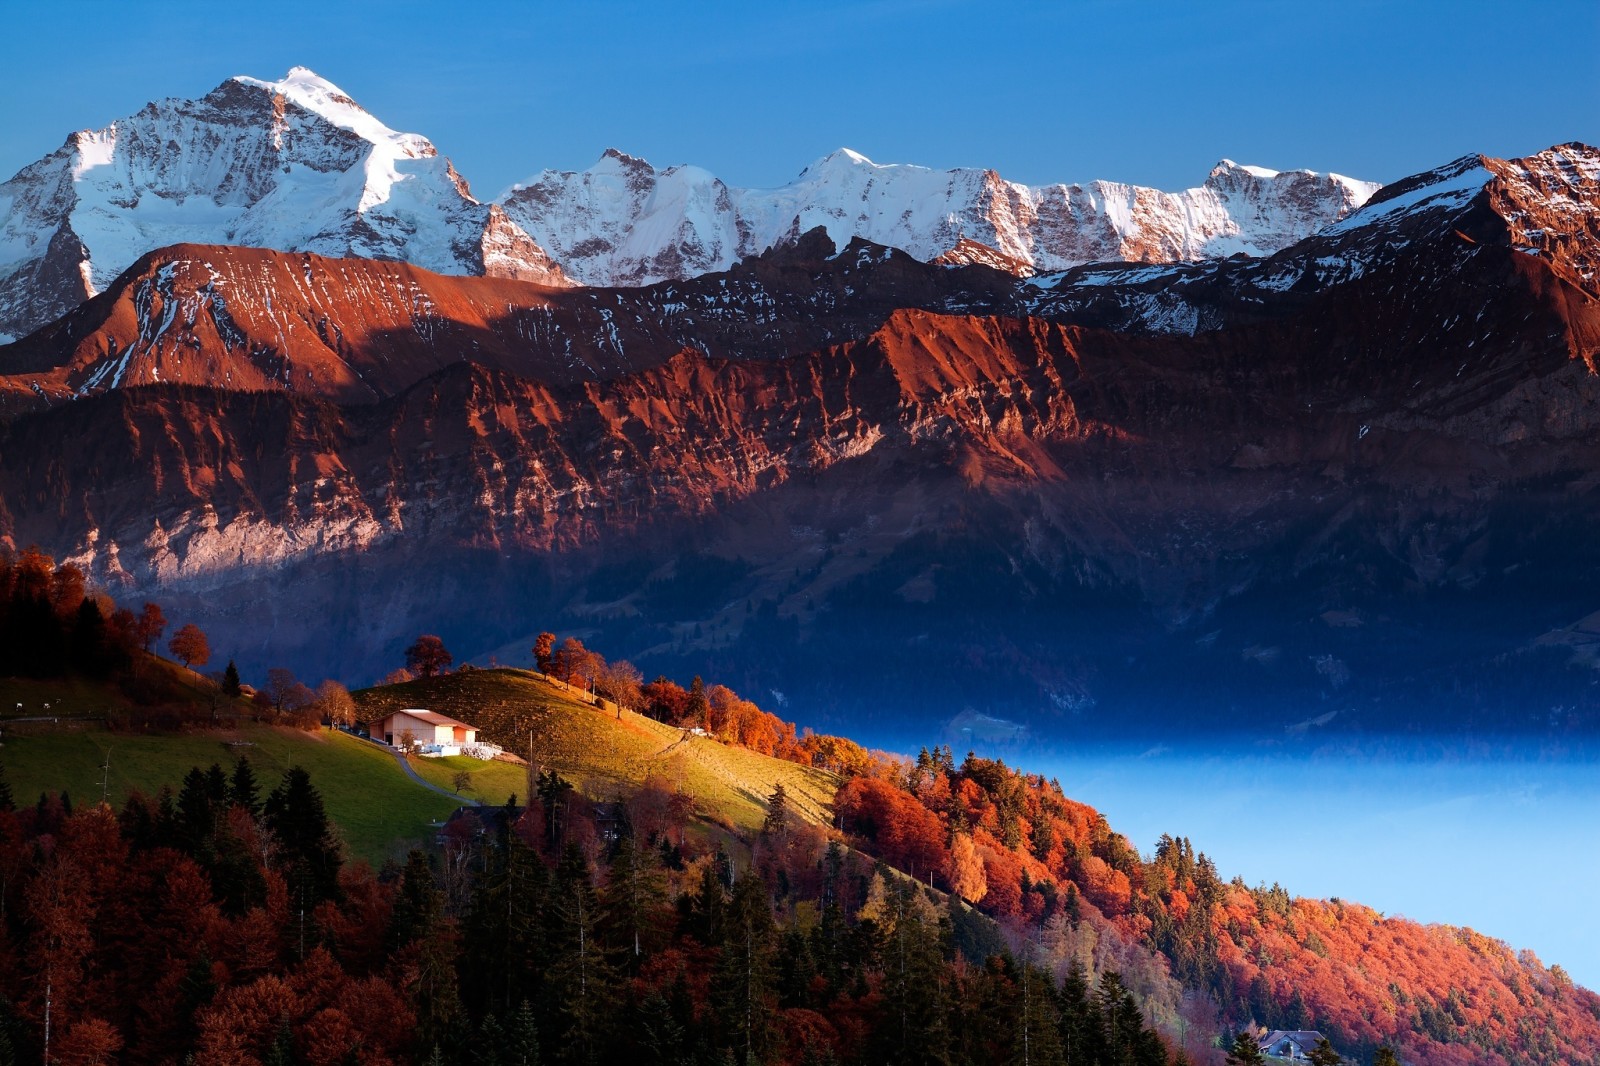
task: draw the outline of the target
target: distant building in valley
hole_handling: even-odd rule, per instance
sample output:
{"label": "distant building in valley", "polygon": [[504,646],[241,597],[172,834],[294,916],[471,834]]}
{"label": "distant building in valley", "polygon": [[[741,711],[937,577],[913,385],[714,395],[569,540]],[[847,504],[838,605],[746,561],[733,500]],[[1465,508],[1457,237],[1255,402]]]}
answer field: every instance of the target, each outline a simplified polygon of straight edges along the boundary
{"label": "distant building in valley", "polygon": [[1319,1031],[1290,1031],[1274,1030],[1261,1037],[1257,1044],[1262,1054],[1270,1058],[1291,1062],[1307,1062],[1310,1050],[1323,1038]]}

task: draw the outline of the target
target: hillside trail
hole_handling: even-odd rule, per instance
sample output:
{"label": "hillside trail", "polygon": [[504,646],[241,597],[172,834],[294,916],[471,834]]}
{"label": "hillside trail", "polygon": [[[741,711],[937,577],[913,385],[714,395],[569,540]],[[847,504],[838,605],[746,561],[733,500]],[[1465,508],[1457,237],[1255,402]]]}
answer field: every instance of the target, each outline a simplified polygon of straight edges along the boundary
{"label": "hillside trail", "polygon": [[431,791],[451,799],[464,806],[483,806],[482,800],[464,797],[443,787],[434,784],[421,777],[410,764],[408,757],[403,753],[396,751],[389,752],[404,772],[416,783]]}

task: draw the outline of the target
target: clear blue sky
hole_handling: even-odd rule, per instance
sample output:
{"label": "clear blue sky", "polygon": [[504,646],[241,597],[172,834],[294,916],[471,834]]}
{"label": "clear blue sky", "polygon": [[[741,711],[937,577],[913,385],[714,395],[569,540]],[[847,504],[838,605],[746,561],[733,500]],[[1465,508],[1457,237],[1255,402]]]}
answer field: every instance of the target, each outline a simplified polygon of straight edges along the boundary
{"label": "clear blue sky", "polygon": [[1600,1],[1583,0],[1405,3],[1212,0],[1030,3],[888,0],[880,2],[586,4],[389,2],[143,3],[8,3],[0,61],[0,177],[52,150],[74,129],[104,124],[162,96],[199,96],[233,73],[275,78],[302,64],[335,82],[392,127],[426,134],[485,196],[548,166],[579,170],[612,145],[662,164],[694,162],[741,186],[779,185],[835,147],[850,146],[881,162],[987,166],[1030,183],[1106,178],[1175,189],[1197,184],[1219,157],[1281,169],[1305,167],[1388,181],[1471,151],[1519,155],[1565,139],[1600,140]]}

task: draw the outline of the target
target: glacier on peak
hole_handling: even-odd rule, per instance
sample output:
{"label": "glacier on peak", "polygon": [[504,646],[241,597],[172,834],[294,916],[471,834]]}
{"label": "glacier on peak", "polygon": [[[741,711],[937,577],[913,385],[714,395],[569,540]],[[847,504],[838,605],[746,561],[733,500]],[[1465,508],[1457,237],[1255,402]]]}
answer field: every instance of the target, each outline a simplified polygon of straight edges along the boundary
{"label": "glacier on peak", "polygon": [[821,225],[838,247],[857,237],[900,249],[924,261],[973,260],[975,249],[988,249],[991,262],[1012,264],[1021,271],[1055,271],[1097,261],[1172,262],[1243,254],[1269,255],[1350,214],[1381,187],[1374,183],[1305,170],[1277,171],[1221,160],[1202,185],[1176,194],[1114,182],[1030,186],[1006,180],[992,170],[877,163],[858,151],[842,147],[811,163],[788,185],[765,189],[733,188],[700,167],[659,168],[611,148],[587,171],[546,171],[513,188],[499,201],[509,215],[558,260],[571,278],[589,285],[640,285],[716,271]]}

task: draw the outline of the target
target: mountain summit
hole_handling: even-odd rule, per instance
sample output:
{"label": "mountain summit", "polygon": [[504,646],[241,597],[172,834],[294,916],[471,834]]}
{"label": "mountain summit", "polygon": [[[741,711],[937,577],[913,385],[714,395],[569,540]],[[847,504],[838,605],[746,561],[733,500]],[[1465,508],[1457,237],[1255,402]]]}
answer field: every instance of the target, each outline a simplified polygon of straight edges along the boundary
{"label": "mountain summit", "polygon": [[102,129],[73,132],[62,147],[0,185],[0,334],[22,335],[72,309],[154,248],[182,242],[243,245],[320,254],[406,261],[444,273],[497,275],[562,285],[562,274],[537,245],[496,207],[473,199],[466,183],[424,136],[391,130],[332,83],[298,66],[278,81],[233,77],[199,100],[171,99],[157,102]]}
{"label": "mountain summit", "polygon": [[546,171],[502,198],[507,214],[552,253],[573,278],[590,285],[640,285],[726,269],[735,262],[821,225],[841,248],[855,236],[903,250],[924,261],[982,262],[1023,274],[1059,270],[1096,261],[1167,262],[1276,252],[1359,209],[1380,186],[1338,175],[1299,171],[1279,172],[1222,160],[1199,187],[1176,193],[1111,182],[1030,186],[1006,180],[991,169],[939,170],[905,164],[881,165],[846,147],[806,167],[793,182],[775,189],[735,189],[697,166],[656,167],[612,149],[585,172]]}

